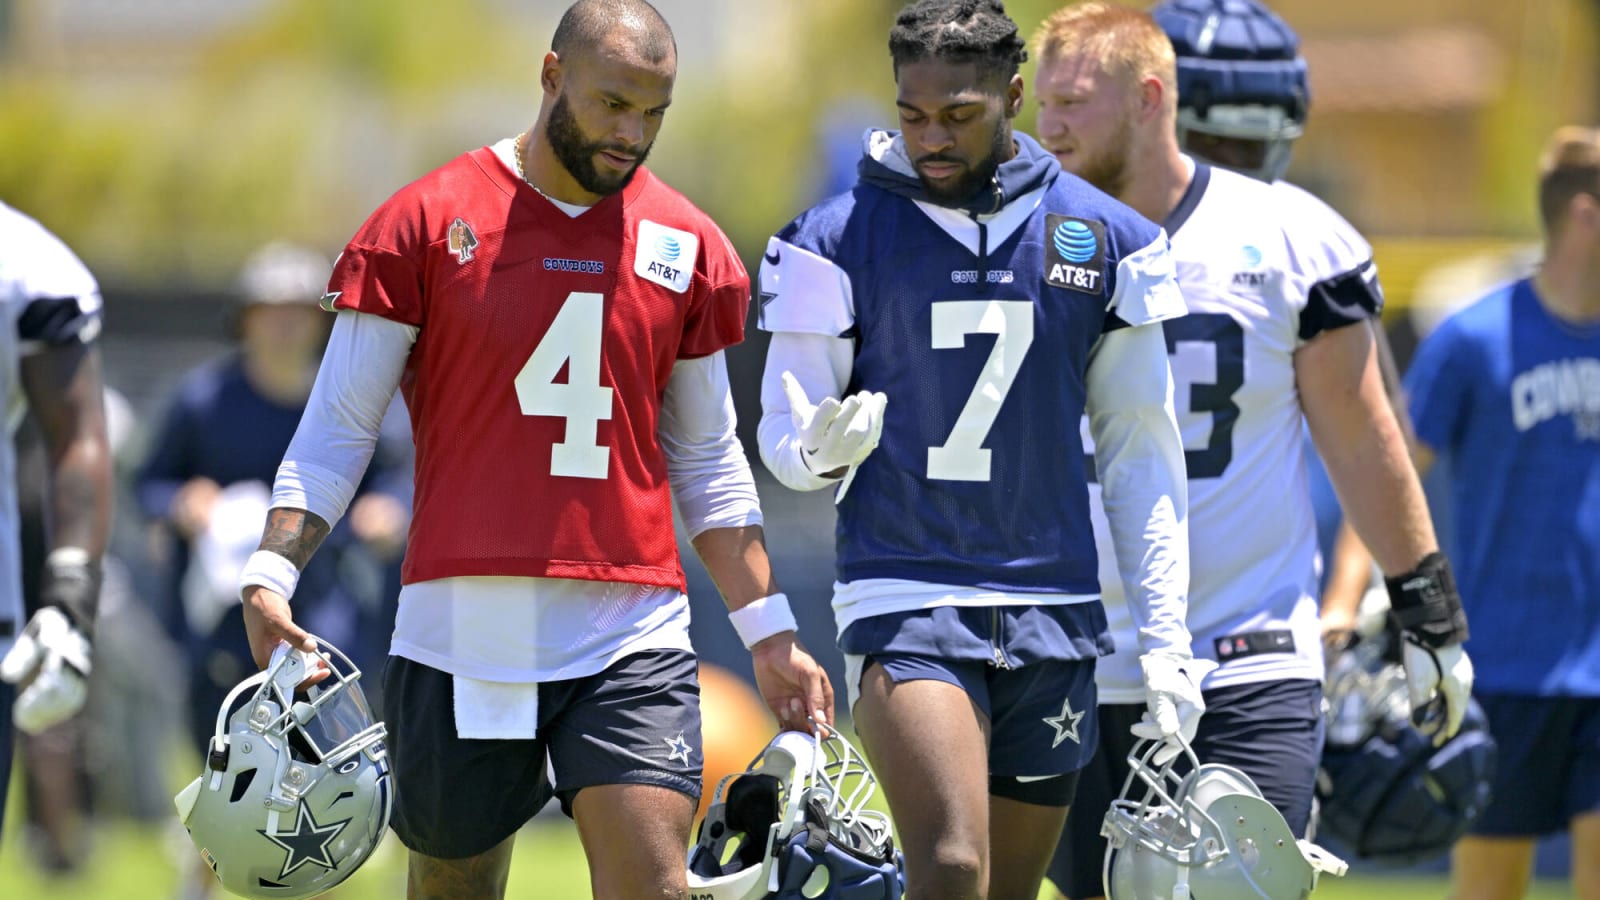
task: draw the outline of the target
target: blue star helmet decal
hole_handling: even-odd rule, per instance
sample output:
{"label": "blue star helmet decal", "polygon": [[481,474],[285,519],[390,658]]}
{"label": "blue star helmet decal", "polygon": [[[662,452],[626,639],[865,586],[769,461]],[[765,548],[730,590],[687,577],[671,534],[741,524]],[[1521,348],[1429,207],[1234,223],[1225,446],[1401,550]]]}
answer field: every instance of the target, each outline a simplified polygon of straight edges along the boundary
{"label": "blue star helmet decal", "polygon": [[337,861],[330,856],[329,847],[349,823],[348,819],[321,825],[317,823],[307,805],[300,804],[294,832],[272,833],[265,830],[258,830],[259,834],[286,850],[287,854],[279,876],[281,881],[301,866],[310,863],[328,870],[337,869]]}

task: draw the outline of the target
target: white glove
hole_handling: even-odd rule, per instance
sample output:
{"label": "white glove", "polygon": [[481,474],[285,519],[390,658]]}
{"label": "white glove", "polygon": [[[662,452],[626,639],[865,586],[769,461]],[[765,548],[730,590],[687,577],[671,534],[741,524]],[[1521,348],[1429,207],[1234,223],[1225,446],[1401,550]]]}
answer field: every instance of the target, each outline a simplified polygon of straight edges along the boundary
{"label": "white glove", "polygon": [[[1216,667],[1216,663],[1172,652],[1157,651],[1139,657],[1144,679],[1147,708],[1141,721],[1131,726],[1132,733],[1137,737],[1149,740],[1163,740],[1168,743],[1151,758],[1153,763],[1162,766],[1180,752],[1183,744],[1191,744],[1195,738],[1200,718],[1206,709],[1200,686],[1206,674]],[[1174,737],[1181,737],[1182,745],[1177,741]]]}
{"label": "white glove", "polygon": [[833,397],[824,398],[820,404],[813,405],[796,378],[788,370],[782,374],[782,384],[790,406],[792,418],[797,429],[802,461],[813,474],[822,475],[859,464],[875,449],[881,436],[886,400],[884,393],[861,391],[841,402]]}
{"label": "white glove", "polygon": [[87,697],[87,677],[90,672],[89,642],[58,607],[43,607],[36,613],[0,663],[0,679],[23,688],[13,704],[13,720],[18,729],[29,734],[37,734],[71,717],[81,709]]}
{"label": "white glove", "polygon": [[1406,673],[1413,723],[1423,734],[1431,736],[1435,746],[1442,745],[1457,733],[1462,723],[1474,679],[1474,669],[1461,644],[1456,643],[1433,649],[1403,636],[1403,663]]}

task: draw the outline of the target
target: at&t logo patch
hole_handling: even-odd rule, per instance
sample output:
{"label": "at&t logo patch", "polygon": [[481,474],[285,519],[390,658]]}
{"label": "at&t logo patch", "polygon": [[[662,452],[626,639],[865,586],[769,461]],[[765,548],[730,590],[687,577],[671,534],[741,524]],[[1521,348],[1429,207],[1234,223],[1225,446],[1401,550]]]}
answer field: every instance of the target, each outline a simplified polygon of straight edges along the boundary
{"label": "at&t logo patch", "polygon": [[1105,227],[1103,223],[1064,215],[1050,214],[1046,216],[1047,239],[1046,244],[1045,277],[1049,285],[1087,293],[1102,293],[1104,288],[1105,246]]}
{"label": "at&t logo patch", "polygon": [[671,228],[649,220],[640,220],[635,253],[635,275],[666,287],[678,293],[686,292],[692,280],[693,267],[698,251],[698,237],[693,233]]}

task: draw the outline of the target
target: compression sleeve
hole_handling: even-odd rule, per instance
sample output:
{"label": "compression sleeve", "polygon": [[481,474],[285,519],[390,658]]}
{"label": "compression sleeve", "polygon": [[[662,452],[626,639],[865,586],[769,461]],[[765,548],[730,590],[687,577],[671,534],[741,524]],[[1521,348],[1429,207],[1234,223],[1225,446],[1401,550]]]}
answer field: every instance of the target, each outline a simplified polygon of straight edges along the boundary
{"label": "compression sleeve", "polygon": [[1173,406],[1173,384],[1161,325],[1155,324],[1108,331],[1097,344],[1087,370],[1087,404],[1098,475],[1120,575],[1143,653],[1161,650],[1190,651],[1190,636],[1185,622],[1189,576],[1187,528],[1187,481],[1182,444]]}
{"label": "compression sleeve", "polygon": [[665,454],[672,492],[687,531],[691,538],[710,528],[762,525],[762,515],[750,466],[736,432],[736,418],[724,354],[720,350],[710,355],[677,362],[667,382],[658,434]]}
{"label": "compression sleeve", "polygon": [[270,506],[304,509],[333,526],[344,514],[372,456],[385,413],[396,390],[419,329],[381,316],[345,310],[338,313],[313,390],[299,425],[277,473]]}

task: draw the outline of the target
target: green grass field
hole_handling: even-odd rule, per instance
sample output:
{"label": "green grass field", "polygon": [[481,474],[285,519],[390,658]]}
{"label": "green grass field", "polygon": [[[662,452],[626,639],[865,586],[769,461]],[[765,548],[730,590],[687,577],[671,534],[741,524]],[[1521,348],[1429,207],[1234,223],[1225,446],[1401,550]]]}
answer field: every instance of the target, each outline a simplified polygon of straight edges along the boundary
{"label": "green grass field", "polygon": [[[160,830],[115,824],[96,834],[91,867],[79,877],[47,880],[27,863],[19,829],[8,829],[0,846],[0,898],[7,900],[50,897],[54,900],[173,900],[179,896],[175,851],[188,848],[187,839]],[[557,817],[532,824],[520,834],[508,898],[588,898],[587,868],[574,829]],[[1329,900],[1421,900],[1447,897],[1443,879],[1421,880],[1365,877],[1326,880],[1315,896]],[[390,900],[404,896],[404,850],[391,836],[374,860],[337,891],[326,895],[333,900]],[[1565,883],[1543,882],[1528,895],[1535,900],[1551,900],[1572,896]]]}
{"label": "green grass field", "polygon": [[[51,879],[30,863],[22,829],[15,824],[22,821],[20,772],[15,772],[6,819],[9,824],[0,840],[0,900],[179,900],[188,897],[180,891],[180,865],[185,867],[184,878],[193,877],[187,867],[196,864],[197,853],[175,820],[159,825],[141,825],[124,821],[103,822],[93,833],[89,865],[79,875]],[[519,900],[582,900],[589,897],[587,866],[575,829],[566,818],[547,812],[520,833],[507,896]],[[1315,895],[1322,900],[1444,900],[1448,894],[1444,878],[1389,878],[1363,875],[1325,881]],[[394,900],[405,896],[405,849],[391,834],[375,857],[344,885],[325,896],[333,900]],[[1569,885],[1559,882],[1541,882],[1528,895],[1531,900],[1553,900],[1572,896]],[[174,793],[189,776],[189,765],[175,767],[171,786]],[[219,887],[210,895],[217,900],[227,900]],[[1054,897],[1047,890],[1040,898]]]}

